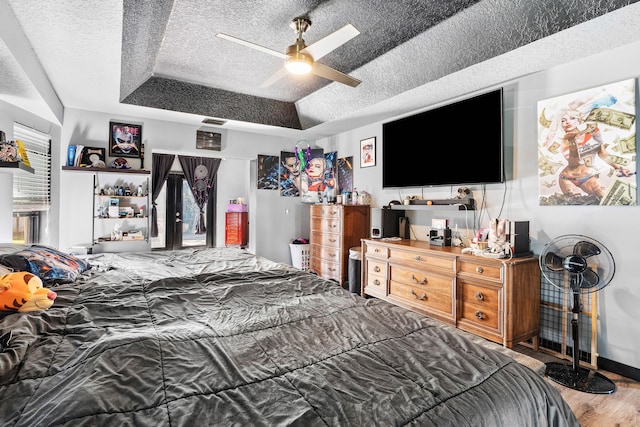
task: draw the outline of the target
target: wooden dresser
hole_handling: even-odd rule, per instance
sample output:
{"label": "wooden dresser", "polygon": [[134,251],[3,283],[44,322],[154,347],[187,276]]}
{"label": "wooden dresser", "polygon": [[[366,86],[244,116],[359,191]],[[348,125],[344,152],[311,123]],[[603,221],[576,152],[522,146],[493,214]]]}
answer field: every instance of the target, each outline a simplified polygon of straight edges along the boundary
{"label": "wooden dresser", "polygon": [[341,285],[346,281],[348,269],[349,248],[361,246],[361,239],[369,237],[370,229],[370,205],[350,205],[316,204],[311,206],[310,219],[310,228],[311,232],[310,239],[311,248],[310,271],[315,273],[322,277],[338,281]]}
{"label": "wooden dresser", "polygon": [[248,212],[226,212],[225,223],[225,246],[230,247],[236,247],[245,248],[248,244]]}
{"label": "wooden dresser", "polygon": [[454,325],[459,328],[511,348],[518,343],[531,338],[533,346],[537,351],[540,326],[540,272],[536,256],[508,259],[493,259],[461,253],[461,248],[432,246],[426,241],[409,240],[391,241],[364,239],[362,243],[363,262],[362,269],[362,296],[371,296],[379,298]]}

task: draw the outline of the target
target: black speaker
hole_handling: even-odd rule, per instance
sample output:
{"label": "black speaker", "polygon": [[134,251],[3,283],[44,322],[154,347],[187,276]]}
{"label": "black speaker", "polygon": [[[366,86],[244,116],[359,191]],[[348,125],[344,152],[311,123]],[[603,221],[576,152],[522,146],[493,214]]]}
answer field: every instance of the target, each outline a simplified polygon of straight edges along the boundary
{"label": "black speaker", "polygon": [[401,237],[400,226],[400,218],[404,217],[405,213],[405,210],[396,210],[380,208],[371,208],[371,238]]}
{"label": "black speaker", "polygon": [[513,257],[519,257],[533,255],[530,250],[529,227],[529,221],[509,221],[508,237]]}

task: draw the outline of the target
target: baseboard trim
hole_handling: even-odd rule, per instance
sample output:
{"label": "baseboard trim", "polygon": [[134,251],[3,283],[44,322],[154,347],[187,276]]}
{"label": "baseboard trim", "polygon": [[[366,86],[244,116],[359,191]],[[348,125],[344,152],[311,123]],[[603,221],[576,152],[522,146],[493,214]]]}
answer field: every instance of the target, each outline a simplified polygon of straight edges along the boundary
{"label": "baseboard trim", "polygon": [[636,381],[640,381],[640,369],[636,368],[614,361],[604,358],[598,356],[598,368],[612,373],[618,374]]}

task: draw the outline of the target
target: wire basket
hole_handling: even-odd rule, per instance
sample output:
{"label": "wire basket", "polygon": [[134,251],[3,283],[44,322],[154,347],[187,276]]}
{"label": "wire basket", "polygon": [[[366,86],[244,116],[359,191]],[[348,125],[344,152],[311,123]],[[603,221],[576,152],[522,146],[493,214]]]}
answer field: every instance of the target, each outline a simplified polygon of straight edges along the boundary
{"label": "wire basket", "polygon": [[290,243],[291,257],[293,266],[304,271],[309,271],[310,257],[310,244],[298,244]]}

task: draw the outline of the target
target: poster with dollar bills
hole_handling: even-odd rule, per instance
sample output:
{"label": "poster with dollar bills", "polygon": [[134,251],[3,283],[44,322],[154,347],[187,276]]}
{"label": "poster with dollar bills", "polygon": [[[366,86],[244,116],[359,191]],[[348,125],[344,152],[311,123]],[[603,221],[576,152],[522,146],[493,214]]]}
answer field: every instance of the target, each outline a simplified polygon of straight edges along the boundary
{"label": "poster with dollar bills", "polygon": [[539,197],[540,205],[602,205],[633,206],[637,204],[636,158],[635,79],[630,79],[540,101],[537,106],[538,118],[538,153]]}

